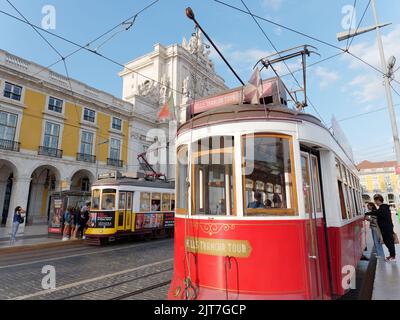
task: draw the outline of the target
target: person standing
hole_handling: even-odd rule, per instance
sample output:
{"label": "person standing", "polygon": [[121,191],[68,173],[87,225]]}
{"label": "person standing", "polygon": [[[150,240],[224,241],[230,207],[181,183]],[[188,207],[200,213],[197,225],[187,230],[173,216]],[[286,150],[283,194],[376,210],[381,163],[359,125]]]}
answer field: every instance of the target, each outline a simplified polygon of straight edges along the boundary
{"label": "person standing", "polygon": [[384,204],[384,200],[381,195],[377,195],[373,197],[375,203],[378,207],[377,214],[377,219],[378,225],[382,234],[384,244],[389,249],[390,256],[386,258],[386,261],[391,262],[396,262],[396,255],[394,239],[394,228],[389,205]]}
{"label": "person standing", "polygon": [[89,201],[85,203],[85,205],[81,208],[80,219],[81,220],[80,227],[80,232],[82,239],[85,239],[85,233],[89,219],[89,213],[91,204]]}
{"label": "person standing", "polygon": [[11,242],[15,242],[16,240],[16,236],[19,228],[19,224],[24,223],[25,214],[25,210],[24,210],[19,206],[17,206],[14,211],[13,222],[11,236]]}
{"label": "person standing", "polygon": [[371,202],[367,204],[367,207],[368,211],[365,215],[367,221],[369,221],[373,239],[376,251],[376,257],[379,258],[383,258],[385,257],[383,248],[382,243],[382,235],[379,227],[378,224],[377,209],[374,203]]}
{"label": "person standing", "polygon": [[63,228],[63,236],[62,240],[65,241],[69,240],[70,239],[71,225],[71,214],[73,210],[73,207],[68,207],[63,216],[64,227]]}

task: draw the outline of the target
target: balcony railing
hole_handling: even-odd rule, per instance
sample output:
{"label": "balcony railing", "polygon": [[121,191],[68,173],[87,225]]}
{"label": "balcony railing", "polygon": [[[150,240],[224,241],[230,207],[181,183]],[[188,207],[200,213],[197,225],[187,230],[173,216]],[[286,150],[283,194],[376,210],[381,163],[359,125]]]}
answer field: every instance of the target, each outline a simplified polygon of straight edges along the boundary
{"label": "balcony railing", "polygon": [[108,158],[107,161],[107,165],[121,168],[122,166],[123,168],[123,161],[118,159],[112,159]]}
{"label": "balcony railing", "polygon": [[41,155],[58,158],[62,158],[63,154],[63,151],[58,149],[46,147],[44,146],[40,146],[39,149],[38,154]]}
{"label": "balcony railing", "polygon": [[96,156],[95,156],[88,154],[77,153],[77,158],[76,156],[77,161],[81,161],[91,163],[95,163],[96,161]]}
{"label": "balcony railing", "polygon": [[12,140],[8,140],[0,139],[0,149],[11,151],[19,152],[20,150],[20,143]]}

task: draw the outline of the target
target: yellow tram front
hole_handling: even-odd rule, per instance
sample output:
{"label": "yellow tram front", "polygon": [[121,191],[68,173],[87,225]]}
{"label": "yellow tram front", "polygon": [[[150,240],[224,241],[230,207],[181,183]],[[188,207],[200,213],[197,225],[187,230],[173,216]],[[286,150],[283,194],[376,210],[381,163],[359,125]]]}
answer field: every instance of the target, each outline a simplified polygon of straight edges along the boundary
{"label": "yellow tram front", "polygon": [[174,184],[169,182],[159,181],[146,181],[122,177],[120,178],[99,180],[92,187],[91,205],[88,225],[85,235],[88,243],[93,244],[102,244],[135,235],[150,235],[154,236],[171,235],[173,232],[175,203]]}

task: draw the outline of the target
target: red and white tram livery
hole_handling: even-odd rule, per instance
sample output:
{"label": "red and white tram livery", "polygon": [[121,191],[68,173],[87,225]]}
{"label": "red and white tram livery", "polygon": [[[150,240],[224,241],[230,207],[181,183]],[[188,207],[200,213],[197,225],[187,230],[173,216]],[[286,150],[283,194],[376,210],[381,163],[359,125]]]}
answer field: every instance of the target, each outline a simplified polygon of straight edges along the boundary
{"label": "red and white tram livery", "polygon": [[[232,102],[235,95],[240,96],[240,92],[234,90],[208,100],[212,108],[207,108],[207,101],[200,101],[192,107],[192,116],[177,130],[177,163],[175,233],[175,255],[174,274],[169,293],[169,299],[332,299],[344,295],[348,287],[343,279],[351,269],[356,267],[364,250],[363,227],[363,209],[360,186],[355,165],[329,130],[315,116],[289,109],[281,99],[272,96],[268,105],[249,105]],[[223,101],[230,101],[229,105],[215,107]]]}

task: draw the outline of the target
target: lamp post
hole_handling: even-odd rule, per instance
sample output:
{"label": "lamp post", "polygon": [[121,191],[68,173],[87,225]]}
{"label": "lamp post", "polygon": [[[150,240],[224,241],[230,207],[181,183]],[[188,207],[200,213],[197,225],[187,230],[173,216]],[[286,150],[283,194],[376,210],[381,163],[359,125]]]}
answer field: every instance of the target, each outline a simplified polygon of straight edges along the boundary
{"label": "lamp post", "polygon": [[376,8],[376,4],[375,0],[371,0],[373,14],[375,21],[375,26],[363,29],[357,30],[353,32],[345,33],[338,33],[337,36],[338,41],[342,41],[359,35],[365,33],[369,32],[375,29],[377,33],[377,40],[379,51],[381,63],[382,72],[384,73],[384,78],[385,90],[388,107],[391,123],[393,137],[396,157],[396,172],[399,176],[400,172],[400,144],[397,125],[396,116],[393,104],[393,100],[390,82],[391,78],[393,74],[393,70],[396,59],[393,57],[390,59],[388,65],[386,62],[380,28],[381,28],[390,24],[379,24],[379,21]]}
{"label": "lamp post", "polygon": [[97,143],[96,148],[96,181],[98,178],[99,161],[99,150],[101,145],[108,144],[109,142],[109,140],[107,140]]}

